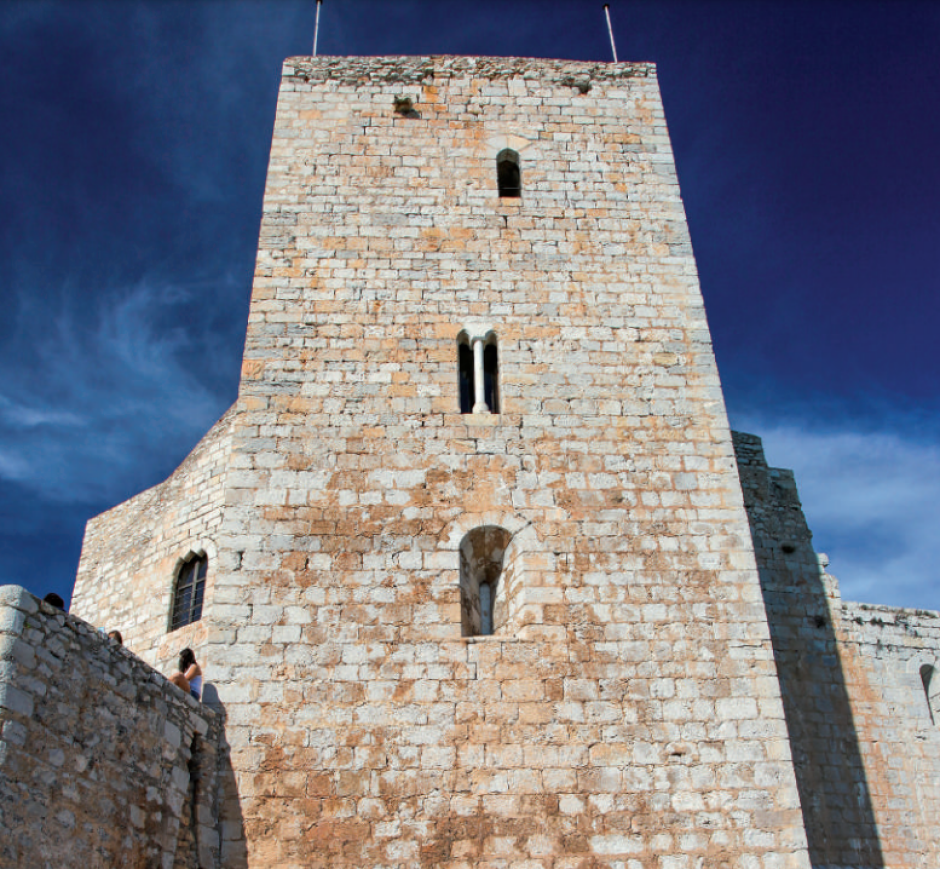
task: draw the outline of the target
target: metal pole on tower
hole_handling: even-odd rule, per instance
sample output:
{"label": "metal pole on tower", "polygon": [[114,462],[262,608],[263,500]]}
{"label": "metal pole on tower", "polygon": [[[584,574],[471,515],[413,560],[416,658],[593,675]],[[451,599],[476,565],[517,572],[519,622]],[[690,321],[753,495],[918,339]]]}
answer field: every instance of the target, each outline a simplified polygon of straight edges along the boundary
{"label": "metal pole on tower", "polygon": [[615,64],[618,61],[617,54],[611,22],[609,10],[609,4],[605,3],[604,8],[609,34],[613,56]]}
{"label": "metal pole on tower", "polygon": [[315,29],[313,44],[313,57],[317,56],[318,32],[319,28],[320,12],[322,0],[317,0],[316,10]]}

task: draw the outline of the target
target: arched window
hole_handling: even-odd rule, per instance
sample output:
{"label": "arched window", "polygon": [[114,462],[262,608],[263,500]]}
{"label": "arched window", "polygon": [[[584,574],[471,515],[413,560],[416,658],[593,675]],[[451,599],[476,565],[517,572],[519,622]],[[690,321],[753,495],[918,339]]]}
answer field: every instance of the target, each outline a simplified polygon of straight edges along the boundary
{"label": "arched window", "polygon": [[460,544],[461,631],[463,636],[477,636],[493,634],[504,624],[508,616],[505,590],[500,582],[503,569],[504,556],[511,539],[510,533],[499,526],[480,526],[467,533]]}
{"label": "arched window", "polygon": [[920,674],[927,703],[931,723],[936,724],[937,716],[940,712],[940,680],[934,680],[935,668],[931,665],[925,664],[920,667]]}
{"label": "arched window", "polygon": [[521,197],[521,175],[519,155],[513,149],[506,148],[497,155],[497,176],[499,192],[499,196],[505,198],[516,198]]}
{"label": "arched window", "polygon": [[474,397],[473,355],[466,332],[462,332],[458,338],[458,383],[460,406],[460,413],[467,414],[472,412]]}
{"label": "arched window", "polygon": [[175,584],[169,630],[172,631],[201,619],[208,562],[208,557],[204,554],[200,556],[193,555],[181,565]]}

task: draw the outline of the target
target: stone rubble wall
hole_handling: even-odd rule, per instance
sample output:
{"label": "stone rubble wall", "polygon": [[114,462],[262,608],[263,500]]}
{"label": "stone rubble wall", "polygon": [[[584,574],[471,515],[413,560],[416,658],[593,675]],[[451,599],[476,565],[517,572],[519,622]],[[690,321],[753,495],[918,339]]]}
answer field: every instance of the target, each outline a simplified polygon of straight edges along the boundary
{"label": "stone rubble wall", "polygon": [[[216,542],[222,522],[223,484],[230,462],[233,409],[229,410],[197,445],[178,469],[164,482],[88,521],[70,612],[101,628],[120,630],[126,645],[151,665],[164,671],[174,668],[180,648],[193,647],[201,663],[206,638],[205,619],[211,613],[213,576],[218,567]],[[202,621],[168,633],[173,588],[180,562],[190,553],[206,553],[209,557]]]}
{"label": "stone rubble wall", "polygon": [[824,570],[828,560],[815,552],[791,471],[768,468],[759,437],[735,433],[735,445],[778,669],[813,867],[858,867],[862,869],[935,869],[940,863],[936,833],[940,809],[940,721],[931,721],[928,702],[919,669],[927,663],[940,671],[940,614],[841,602],[837,580]]}
{"label": "stone rubble wall", "polygon": [[218,716],[174,686],[139,659],[84,622],[38,600],[20,587],[0,586],[0,868],[61,869],[216,869],[220,850],[217,823]]}
{"label": "stone rubble wall", "polygon": [[[224,811],[243,813],[222,846],[225,865],[291,869],[331,866],[563,869],[611,867],[790,869],[809,866],[772,651],[730,438],[653,66],[481,58],[292,58],[285,62],[269,169],[220,551],[241,554],[216,573],[208,652],[226,719],[236,781]],[[491,638],[461,638],[460,545],[467,533],[487,525],[508,530],[513,558],[510,615]],[[459,414],[456,342],[461,331],[499,336],[501,414]],[[495,155],[508,146],[521,155],[522,199],[497,196]]]}

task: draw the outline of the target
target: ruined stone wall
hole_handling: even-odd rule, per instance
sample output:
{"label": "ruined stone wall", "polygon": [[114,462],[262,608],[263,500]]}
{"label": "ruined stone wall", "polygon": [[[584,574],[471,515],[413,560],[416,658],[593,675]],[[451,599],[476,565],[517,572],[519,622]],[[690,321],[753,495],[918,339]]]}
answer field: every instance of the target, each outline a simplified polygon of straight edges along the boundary
{"label": "ruined stone wall", "polygon": [[[121,630],[126,645],[147,662],[165,671],[174,666],[179,650],[190,645],[201,660],[206,637],[205,625],[211,611],[213,578],[218,566],[217,538],[222,520],[223,482],[229,467],[234,409],[222,417],[169,479],[88,522],[70,612],[101,628]],[[190,554],[205,552],[209,559],[202,621],[168,633],[174,583],[182,560]]]}
{"label": "ruined stone wall", "polygon": [[825,572],[826,558],[815,553],[791,472],[767,467],[759,437],[735,433],[735,444],[778,668],[813,867],[864,867],[868,869],[930,869],[940,864],[935,830],[940,813],[940,718],[931,718],[930,689],[923,684],[921,667],[940,667],[940,616],[936,614],[841,602],[837,580]]}
{"label": "ruined stone wall", "polygon": [[[226,867],[618,867],[776,869],[809,865],[779,691],[739,482],[653,67],[479,58],[293,58],[285,63],[269,171],[220,550],[239,554],[217,573],[208,644],[237,776],[225,810],[241,819],[223,845]],[[496,636],[461,637],[460,548],[467,533],[491,525],[510,534],[512,594]],[[501,413],[460,415],[458,398],[457,336],[498,335]],[[507,147],[521,155],[522,199],[497,197],[495,156]]]}
{"label": "ruined stone wall", "polygon": [[93,869],[213,869],[218,866],[219,838],[217,826],[218,718],[127,651],[84,622],[40,601],[18,586],[0,586],[0,868],[5,869],[56,869],[79,866]]}

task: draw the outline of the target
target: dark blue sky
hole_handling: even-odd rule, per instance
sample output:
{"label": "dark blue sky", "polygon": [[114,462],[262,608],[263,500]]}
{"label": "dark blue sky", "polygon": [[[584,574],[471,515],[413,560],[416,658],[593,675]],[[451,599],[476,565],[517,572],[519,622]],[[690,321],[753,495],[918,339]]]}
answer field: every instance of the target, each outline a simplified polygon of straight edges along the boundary
{"label": "dark blue sky", "polygon": [[[940,609],[934,542],[940,539],[940,344],[935,335],[940,314],[940,4],[933,2],[758,2],[611,0],[619,58],[656,61],[732,425],[762,435],[772,464],[794,468],[818,549],[828,552],[846,598]],[[283,57],[311,52],[315,0],[6,2],[0,10],[0,579],[69,597],[86,519],[166,477],[235,397],[278,79]],[[593,0],[324,0],[319,49],[322,54],[476,54],[611,59],[602,4]]]}

